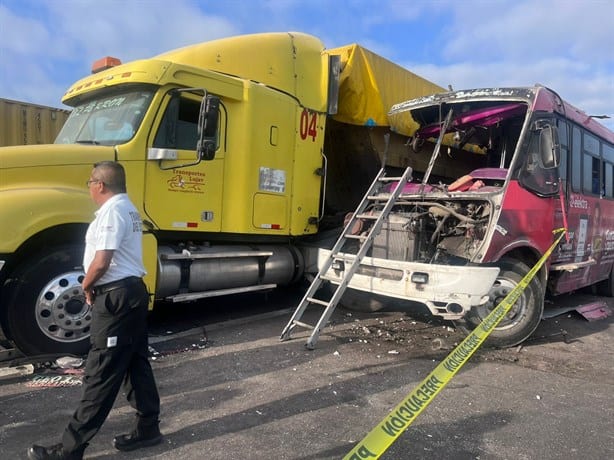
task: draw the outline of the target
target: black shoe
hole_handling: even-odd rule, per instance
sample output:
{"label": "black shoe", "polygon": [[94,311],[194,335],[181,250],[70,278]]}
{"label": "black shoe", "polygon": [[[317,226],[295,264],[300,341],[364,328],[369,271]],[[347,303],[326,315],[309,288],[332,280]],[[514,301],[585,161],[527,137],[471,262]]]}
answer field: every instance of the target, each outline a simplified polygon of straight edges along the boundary
{"label": "black shoe", "polygon": [[147,433],[141,433],[135,430],[129,434],[124,434],[116,436],[113,440],[113,444],[116,449],[122,451],[130,451],[141,448],[153,446],[160,443],[163,437],[159,430],[156,428],[155,430],[151,430]]}
{"label": "black shoe", "polygon": [[61,443],[48,447],[34,445],[29,448],[27,452],[28,458],[31,460],[82,460],[85,447],[77,452],[68,453],[63,449],[63,445]]}

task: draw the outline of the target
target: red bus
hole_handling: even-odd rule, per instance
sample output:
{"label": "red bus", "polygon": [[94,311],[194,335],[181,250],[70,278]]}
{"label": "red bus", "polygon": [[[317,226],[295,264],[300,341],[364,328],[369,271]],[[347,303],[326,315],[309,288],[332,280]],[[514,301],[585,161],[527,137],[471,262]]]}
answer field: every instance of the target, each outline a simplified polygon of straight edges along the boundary
{"label": "red bus", "polygon": [[[475,327],[524,276],[554,241],[553,229],[567,227],[568,234],[504,319],[492,333],[489,342],[498,346],[510,346],[520,343],[533,333],[542,317],[546,292],[555,295],[594,285],[600,295],[614,296],[614,133],[588,115],[566,102],[553,90],[538,85],[533,87],[480,89],[442,93],[396,104],[389,113],[392,129],[405,127],[412,122],[417,128],[407,144],[410,151],[407,162],[414,170],[414,181],[406,185],[387,224],[375,241],[372,257],[361,263],[372,267],[361,267],[349,287],[377,294],[421,302],[435,315],[457,321],[469,328]],[[392,287],[390,275],[386,289],[378,287],[379,280],[361,281],[361,274],[375,273],[374,267],[381,273],[398,269],[405,270],[405,275],[396,277],[399,281],[410,280],[404,291]],[[486,295],[470,299],[462,297],[463,285],[488,284]],[[487,268],[500,268],[493,284]],[[406,266],[390,263],[394,259],[405,262]]]}

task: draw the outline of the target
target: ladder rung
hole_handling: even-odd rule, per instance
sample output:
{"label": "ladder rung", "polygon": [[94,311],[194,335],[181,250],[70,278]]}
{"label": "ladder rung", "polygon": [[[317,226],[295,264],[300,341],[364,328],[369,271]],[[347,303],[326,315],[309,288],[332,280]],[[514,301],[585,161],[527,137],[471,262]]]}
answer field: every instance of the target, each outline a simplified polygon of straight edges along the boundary
{"label": "ladder rung", "polygon": [[379,178],[379,181],[383,181],[381,182],[388,181],[399,181],[403,179],[403,177],[388,177],[384,176],[384,177]]}
{"label": "ladder rung", "polygon": [[381,194],[379,195],[371,195],[367,197],[368,200],[375,201],[385,201],[389,200],[390,196],[389,194]]}
{"label": "ladder rung", "polygon": [[329,302],[314,298],[310,297],[309,296],[306,300],[311,303],[312,303],[328,307],[329,306]]}
{"label": "ladder rung", "polygon": [[315,326],[305,323],[304,323],[300,321],[296,321],[296,320],[292,323],[294,324],[307,329],[312,329],[312,331],[315,327]]}
{"label": "ladder rung", "polygon": [[352,261],[356,259],[356,254],[343,253],[343,255],[334,254],[330,256],[335,260],[342,261]]}
{"label": "ladder rung", "polygon": [[367,238],[367,236],[361,235],[346,234],[345,237],[351,239],[363,240]]}
{"label": "ladder rung", "polygon": [[360,214],[356,216],[356,218],[361,219],[367,219],[376,220],[378,217],[378,215],[368,214]]}

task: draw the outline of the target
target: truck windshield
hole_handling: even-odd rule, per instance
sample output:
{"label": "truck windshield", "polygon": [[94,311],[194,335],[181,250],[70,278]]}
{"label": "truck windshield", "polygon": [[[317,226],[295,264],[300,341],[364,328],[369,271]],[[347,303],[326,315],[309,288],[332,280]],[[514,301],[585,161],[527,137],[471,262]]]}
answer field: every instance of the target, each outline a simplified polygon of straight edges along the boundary
{"label": "truck windshield", "polygon": [[141,90],[135,91],[134,90],[104,95],[106,96],[87,100],[82,104],[75,107],[57,137],[55,143],[60,144],[82,143],[87,144],[114,145],[127,142],[134,136],[152,99],[153,92]]}

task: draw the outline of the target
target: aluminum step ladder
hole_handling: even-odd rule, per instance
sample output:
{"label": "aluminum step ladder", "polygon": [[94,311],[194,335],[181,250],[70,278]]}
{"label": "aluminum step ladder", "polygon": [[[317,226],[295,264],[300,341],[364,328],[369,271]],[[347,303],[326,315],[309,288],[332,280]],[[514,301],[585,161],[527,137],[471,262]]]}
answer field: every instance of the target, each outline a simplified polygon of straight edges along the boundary
{"label": "aluminum step ladder", "polygon": [[[386,177],[384,168],[382,167],[357,208],[350,218],[340,236],[303,297],[293,315],[280,336],[280,340],[289,340],[293,329],[297,326],[313,330],[305,345],[307,349],[313,350],[322,330],[328,322],[350,281],[354,273],[358,270],[361,260],[365,257],[375,238],[380,231],[384,221],[390,212],[404,187],[407,182],[411,180],[412,168],[408,166],[401,177]],[[342,269],[343,274],[329,300],[323,300],[315,298],[316,293],[326,279],[326,274],[335,262]],[[301,322],[302,315],[310,305],[317,305],[325,309],[315,326]],[[373,223],[365,235],[352,235],[352,230],[359,220],[371,220]],[[341,258],[339,255],[346,242],[352,239],[360,243],[356,254],[344,254]],[[379,193],[383,184],[398,181],[390,193]],[[382,206],[379,214],[365,214],[366,209],[371,205]],[[344,262],[351,260],[351,264],[347,269]]]}

